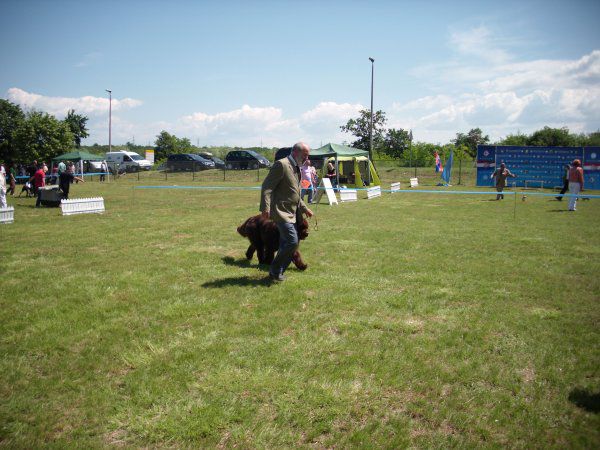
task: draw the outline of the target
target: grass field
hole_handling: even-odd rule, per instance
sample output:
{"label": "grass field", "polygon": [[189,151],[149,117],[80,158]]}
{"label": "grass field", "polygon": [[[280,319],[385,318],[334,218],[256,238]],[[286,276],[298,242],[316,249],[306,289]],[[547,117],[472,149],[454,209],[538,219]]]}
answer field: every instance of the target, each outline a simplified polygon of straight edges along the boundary
{"label": "grass field", "polygon": [[[0,395],[0,446],[19,448],[62,447],[92,448],[121,446],[138,448],[259,447],[355,447],[368,448],[445,447],[598,448],[600,444],[600,276],[600,199],[580,202],[577,213],[566,213],[566,203],[543,197],[496,202],[486,195],[384,194],[382,198],[330,207],[322,204],[315,208],[319,226],[300,247],[310,268],[303,273],[290,268],[287,282],[273,286],[266,281],[267,269],[242,259],[247,245],[235,228],[258,209],[259,193],[253,190],[133,190],[138,180],[129,174],[116,183],[73,185],[71,197],[104,196],[106,214],[62,217],[56,208],[33,209],[34,199],[8,199],[16,207],[14,224],[1,226]],[[250,172],[235,180],[190,180],[188,174],[170,177],[167,184],[258,185]],[[163,184],[158,175],[145,174],[141,184]],[[390,170],[383,178],[394,181],[399,174]]]}

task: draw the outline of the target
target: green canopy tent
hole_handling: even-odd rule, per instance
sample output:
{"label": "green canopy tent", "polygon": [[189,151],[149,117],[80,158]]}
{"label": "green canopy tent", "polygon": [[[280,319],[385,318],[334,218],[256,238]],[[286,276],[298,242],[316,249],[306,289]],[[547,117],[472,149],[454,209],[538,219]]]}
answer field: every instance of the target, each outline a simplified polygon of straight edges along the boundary
{"label": "green canopy tent", "polygon": [[106,158],[88,152],[82,151],[75,151],[67,153],[58,156],[52,159],[53,162],[68,161],[78,162],[79,161],[102,161]]}
{"label": "green canopy tent", "polygon": [[52,159],[53,165],[61,161],[70,161],[79,163],[79,172],[83,177],[83,161],[103,161],[106,159],[102,156],[100,156],[84,151],[75,151],[67,153],[58,156]]}
{"label": "green canopy tent", "polygon": [[339,144],[329,143],[319,148],[311,151],[310,158],[324,161],[321,171],[321,177],[325,177],[327,172],[327,163],[332,160],[335,162],[338,186],[341,183],[348,187],[357,188],[363,188],[370,179],[372,185],[380,185],[380,179],[372,163],[368,158],[369,152],[367,151]]}

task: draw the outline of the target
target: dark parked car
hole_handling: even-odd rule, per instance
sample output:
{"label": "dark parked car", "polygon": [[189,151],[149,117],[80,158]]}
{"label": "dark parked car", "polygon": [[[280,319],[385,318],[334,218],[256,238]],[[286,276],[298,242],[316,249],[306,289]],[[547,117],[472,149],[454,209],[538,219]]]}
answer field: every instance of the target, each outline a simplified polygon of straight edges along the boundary
{"label": "dark parked car", "polygon": [[224,169],[225,167],[225,162],[221,159],[212,155],[211,153],[199,153],[198,155],[203,158],[213,161],[215,165],[215,168],[220,169]]}
{"label": "dark parked car", "polygon": [[226,168],[229,169],[249,169],[268,168],[272,165],[268,159],[254,151],[250,150],[235,150],[229,152],[226,156],[225,160]]}
{"label": "dark parked car", "polygon": [[168,156],[166,166],[167,170],[172,171],[194,171],[211,169],[215,168],[215,163],[200,156],[195,154],[183,153],[185,154],[172,154]]}

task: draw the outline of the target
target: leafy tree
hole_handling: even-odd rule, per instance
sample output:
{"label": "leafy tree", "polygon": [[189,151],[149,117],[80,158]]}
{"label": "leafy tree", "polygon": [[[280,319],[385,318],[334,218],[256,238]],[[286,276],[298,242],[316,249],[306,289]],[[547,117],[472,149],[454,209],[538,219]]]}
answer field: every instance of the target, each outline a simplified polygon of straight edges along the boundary
{"label": "leafy tree", "polygon": [[86,122],[88,121],[88,117],[82,115],[76,114],[72,108],[68,113],[64,120],[64,121],[68,126],[70,130],[73,137],[76,149],[81,147],[81,140],[89,136],[88,130],[86,127]]}
{"label": "leafy tree", "polygon": [[394,158],[401,158],[410,147],[412,139],[412,134],[403,129],[395,129],[391,128],[386,133],[380,149],[384,153]]}
{"label": "leafy tree", "polygon": [[[371,117],[370,110],[363,110],[359,111],[359,117],[354,119],[350,119],[346,124],[340,127],[341,130],[354,136],[358,139],[351,143],[351,146],[365,150],[370,150],[370,124]],[[373,114],[373,149],[381,147],[384,141],[385,130],[384,126],[387,120],[385,116],[385,112],[378,110]]]}
{"label": "leafy tree", "polygon": [[600,146],[600,130],[588,134],[586,137],[586,135],[582,135],[580,136],[581,144],[579,145],[586,146]]}
{"label": "leafy tree", "polygon": [[431,165],[433,164],[435,159],[434,156],[435,151],[439,151],[439,146],[434,144],[423,142],[417,142],[411,145],[409,156],[408,153],[404,159],[405,163],[414,166],[422,166],[420,167]]}
{"label": "leafy tree", "polygon": [[523,146],[528,145],[529,137],[526,135],[519,132],[516,134],[511,134],[506,137],[498,142],[497,145],[506,145]]}
{"label": "leafy tree", "polygon": [[471,130],[465,135],[464,133],[457,133],[456,138],[452,141],[457,148],[462,146],[466,147],[468,153],[471,157],[475,157],[477,153],[477,144],[485,144],[489,143],[489,136],[484,136],[482,131],[479,127]]}
{"label": "leafy tree", "polygon": [[1,98],[0,100],[0,161],[11,162],[18,159],[18,147],[15,146],[14,141],[14,134],[16,129],[22,124],[25,119],[25,115],[19,106]]}
{"label": "leafy tree", "polygon": [[158,160],[162,159],[173,153],[184,153],[193,151],[193,146],[188,138],[178,138],[174,135],[172,135],[163,130],[157,137],[155,144],[155,159]]}
{"label": "leafy tree", "polygon": [[19,149],[18,158],[22,161],[32,161],[36,159],[40,161],[47,161],[60,154],[67,152],[72,149],[74,139],[69,127],[64,121],[59,121],[53,116],[43,112],[35,111],[31,111],[26,114],[25,119],[17,128],[14,133],[14,145]]}
{"label": "leafy tree", "polygon": [[577,146],[578,144],[576,136],[570,133],[567,127],[557,128],[552,128],[545,126],[544,128],[533,133],[528,140],[528,145],[537,146]]}

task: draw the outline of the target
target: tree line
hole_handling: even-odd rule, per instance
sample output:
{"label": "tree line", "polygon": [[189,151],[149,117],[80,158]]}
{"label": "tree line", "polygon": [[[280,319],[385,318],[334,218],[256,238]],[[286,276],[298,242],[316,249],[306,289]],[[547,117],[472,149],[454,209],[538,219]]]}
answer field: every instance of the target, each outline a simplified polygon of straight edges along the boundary
{"label": "tree line", "polygon": [[[479,128],[474,128],[465,133],[460,132],[456,133],[456,137],[446,144],[438,145],[425,142],[413,142],[412,130],[386,128],[387,117],[384,111],[380,110],[373,113],[373,159],[392,159],[398,161],[401,165],[424,166],[434,165],[434,153],[438,152],[442,158],[446,158],[450,152],[454,151],[454,157],[460,159],[475,159],[478,145],[486,144],[495,145],[538,146],[600,146],[600,131],[588,133],[571,133],[567,127],[553,128],[546,126],[530,134],[516,133],[494,142]],[[355,140],[344,144],[365,150],[369,150],[370,144],[370,109],[359,110],[359,117],[348,120],[340,129],[353,136]]]}
{"label": "tree line", "polygon": [[88,118],[75,112],[71,109],[62,121],[47,113],[35,110],[24,112],[21,107],[6,100],[0,98],[0,160],[6,162],[30,162],[34,160],[47,161],[60,154],[65,153],[81,146],[81,140],[89,136],[86,124]]}

